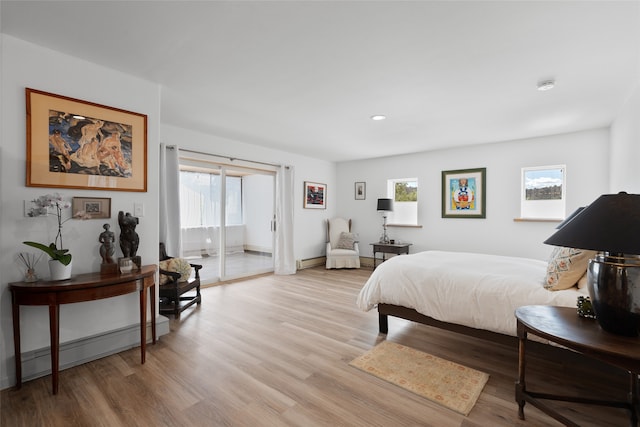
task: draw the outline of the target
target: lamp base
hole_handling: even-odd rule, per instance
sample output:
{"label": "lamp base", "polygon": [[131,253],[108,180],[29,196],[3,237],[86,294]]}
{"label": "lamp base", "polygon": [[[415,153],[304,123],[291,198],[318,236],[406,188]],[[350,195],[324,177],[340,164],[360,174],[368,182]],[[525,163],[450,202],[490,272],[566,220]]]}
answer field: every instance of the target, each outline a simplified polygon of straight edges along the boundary
{"label": "lamp base", "polygon": [[626,336],[638,336],[640,332],[640,257],[634,256],[599,254],[589,262],[587,277],[588,290],[597,319],[603,330],[614,334]]}
{"label": "lamp base", "polygon": [[380,239],[380,242],[378,243],[383,243],[387,244],[391,241],[390,240],[387,233],[387,216],[385,215],[383,215],[383,233]]}

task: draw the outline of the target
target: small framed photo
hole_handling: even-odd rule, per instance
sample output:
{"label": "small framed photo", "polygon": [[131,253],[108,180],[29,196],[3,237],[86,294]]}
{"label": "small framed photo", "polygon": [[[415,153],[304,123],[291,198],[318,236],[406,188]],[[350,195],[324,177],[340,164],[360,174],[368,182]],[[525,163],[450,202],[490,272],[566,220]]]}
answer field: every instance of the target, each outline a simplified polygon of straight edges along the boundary
{"label": "small framed photo", "polygon": [[84,219],[102,219],[111,217],[111,198],[92,198],[74,197],[72,203],[72,209],[73,217],[80,217]]}
{"label": "small framed photo", "polygon": [[304,208],[311,209],[326,209],[326,184],[310,182],[304,181]]}
{"label": "small framed photo", "polygon": [[485,192],[486,186],[486,168],[442,171],[442,218],[486,218],[486,208],[485,204],[486,196]]}
{"label": "small framed photo", "polygon": [[355,200],[365,200],[366,198],[366,183],[364,182],[355,182]]}

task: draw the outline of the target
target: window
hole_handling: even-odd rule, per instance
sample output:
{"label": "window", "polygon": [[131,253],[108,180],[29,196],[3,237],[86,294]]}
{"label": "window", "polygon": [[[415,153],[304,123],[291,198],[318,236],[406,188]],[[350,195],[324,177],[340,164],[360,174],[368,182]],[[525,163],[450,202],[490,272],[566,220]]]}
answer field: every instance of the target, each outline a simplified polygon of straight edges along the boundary
{"label": "window", "polygon": [[564,219],[566,214],[565,209],[565,204],[566,200],[565,195],[566,188],[565,181],[565,173],[566,169],[565,165],[556,165],[554,166],[530,167],[522,168],[521,187],[521,217],[528,219]]}
{"label": "window", "polygon": [[417,178],[404,178],[400,179],[392,179],[388,180],[387,189],[388,197],[394,199],[394,210],[389,215],[389,223],[397,225],[417,225],[418,221],[418,182]]}
{"label": "window", "polygon": [[[219,172],[197,172],[180,170],[180,210],[182,228],[220,226],[220,177]],[[226,225],[239,225],[243,223],[242,208],[242,177],[226,176]]]}

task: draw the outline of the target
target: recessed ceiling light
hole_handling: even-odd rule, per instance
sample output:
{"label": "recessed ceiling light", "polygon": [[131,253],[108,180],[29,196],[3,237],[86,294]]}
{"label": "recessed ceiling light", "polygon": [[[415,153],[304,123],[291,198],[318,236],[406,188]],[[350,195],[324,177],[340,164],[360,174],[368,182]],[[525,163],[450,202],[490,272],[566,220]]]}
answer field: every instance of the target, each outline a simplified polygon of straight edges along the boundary
{"label": "recessed ceiling light", "polygon": [[72,117],[79,120],[83,120],[86,119],[84,116],[78,115],[73,115]]}
{"label": "recessed ceiling light", "polygon": [[374,115],[370,117],[370,118],[375,121],[385,120],[386,118],[386,116],[384,115]]}
{"label": "recessed ceiling light", "polygon": [[540,91],[546,91],[552,89],[555,85],[555,81],[553,80],[543,80],[538,83],[537,88]]}

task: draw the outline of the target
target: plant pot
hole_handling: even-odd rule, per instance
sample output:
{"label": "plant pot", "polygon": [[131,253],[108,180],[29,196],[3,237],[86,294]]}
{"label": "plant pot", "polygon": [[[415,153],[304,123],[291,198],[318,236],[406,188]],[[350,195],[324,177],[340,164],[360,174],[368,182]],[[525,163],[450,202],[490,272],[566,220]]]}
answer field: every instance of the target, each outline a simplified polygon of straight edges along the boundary
{"label": "plant pot", "polygon": [[51,277],[50,278],[51,281],[58,281],[70,279],[72,270],[72,261],[67,265],[63,264],[57,260],[50,259],[49,262],[49,268]]}

